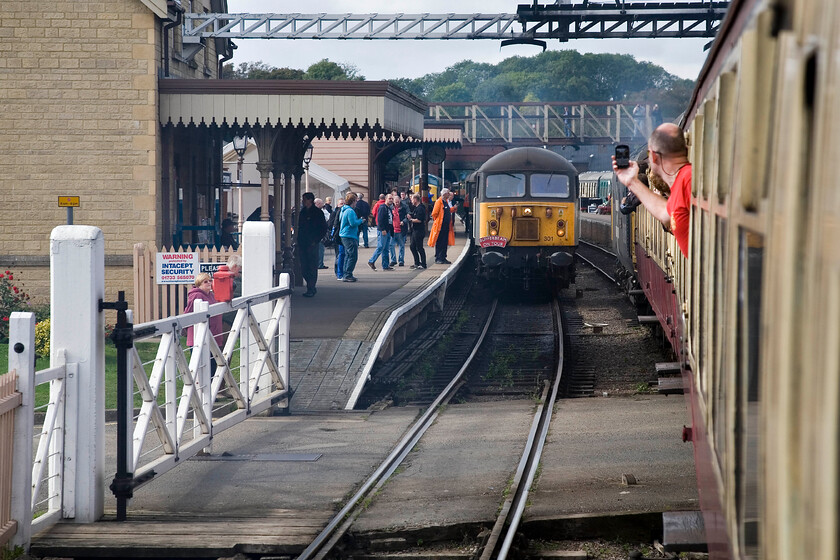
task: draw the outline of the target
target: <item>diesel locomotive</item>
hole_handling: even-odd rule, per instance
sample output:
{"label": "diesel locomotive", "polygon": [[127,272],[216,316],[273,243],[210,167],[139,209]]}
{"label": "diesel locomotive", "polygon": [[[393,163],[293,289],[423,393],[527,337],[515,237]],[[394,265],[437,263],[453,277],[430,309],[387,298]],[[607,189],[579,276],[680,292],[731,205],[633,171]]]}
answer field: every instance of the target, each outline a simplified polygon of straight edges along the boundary
{"label": "diesel locomotive", "polygon": [[578,172],[568,160],[550,150],[532,147],[521,147],[507,150],[490,158],[467,180],[468,190],[473,198],[472,235],[477,248],[477,268],[479,276],[491,281],[499,287],[520,287],[529,290],[534,282],[545,283],[553,287],[567,287],[575,278],[575,253],[578,242],[579,221],[578,206]]}

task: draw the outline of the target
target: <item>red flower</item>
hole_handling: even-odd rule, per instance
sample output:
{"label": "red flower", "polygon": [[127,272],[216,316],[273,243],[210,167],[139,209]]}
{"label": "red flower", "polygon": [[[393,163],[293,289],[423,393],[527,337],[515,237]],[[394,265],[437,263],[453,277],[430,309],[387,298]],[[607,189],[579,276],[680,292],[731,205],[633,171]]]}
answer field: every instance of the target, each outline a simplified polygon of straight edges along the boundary
{"label": "red flower", "polygon": [[0,279],[4,278],[4,275],[2,274],[0,274]]}
{"label": "red flower", "polygon": [[18,287],[14,286],[13,285],[13,290],[16,295],[19,291]]}
{"label": "red flower", "polygon": [[5,271],[6,274],[10,274],[10,271],[8,270]]}
{"label": "red flower", "polygon": [[3,317],[2,320],[7,322],[9,321],[9,317]]}

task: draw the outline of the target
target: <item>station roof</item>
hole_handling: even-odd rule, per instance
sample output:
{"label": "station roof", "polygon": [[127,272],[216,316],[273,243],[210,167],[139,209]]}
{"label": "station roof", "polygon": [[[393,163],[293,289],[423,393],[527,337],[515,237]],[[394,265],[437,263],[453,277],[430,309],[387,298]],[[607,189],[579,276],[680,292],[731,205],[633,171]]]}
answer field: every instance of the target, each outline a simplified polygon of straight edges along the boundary
{"label": "station roof", "polygon": [[349,135],[357,137],[379,138],[395,135],[422,138],[424,133],[423,117],[428,107],[424,101],[387,82],[347,81],[249,80],[205,80],[161,79],[159,83],[160,107],[159,119],[162,125],[173,124],[216,126],[270,126],[283,129],[314,128],[319,135],[336,137]]}

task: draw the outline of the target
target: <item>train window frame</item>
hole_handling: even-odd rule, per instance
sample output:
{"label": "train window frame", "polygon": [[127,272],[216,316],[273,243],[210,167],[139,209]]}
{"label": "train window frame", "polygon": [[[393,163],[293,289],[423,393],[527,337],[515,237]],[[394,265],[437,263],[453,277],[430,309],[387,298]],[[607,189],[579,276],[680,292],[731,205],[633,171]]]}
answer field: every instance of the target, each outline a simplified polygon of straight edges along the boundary
{"label": "train window frame", "polygon": [[[518,173],[505,172],[501,173],[488,174],[485,178],[484,183],[484,199],[490,199],[517,198],[524,198],[526,194],[526,187],[527,177],[525,173]],[[510,191],[491,194],[491,185],[492,179],[497,177],[521,177],[521,181],[516,185],[518,190],[514,193]],[[521,193],[519,190],[521,184]]]}
{"label": "train window frame", "polygon": [[[562,198],[566,199],[572,197],[572,190],[570,177],[568,175],[560,173],[542,173],[536,172],[530,174],[528,178],[528,192],[531,197],[538,198]],[[546,192],[534,193],[534,177],[547,177],[550,179],[546,185],[551,183],[552,178],[559,178],[565,181],[565,192],[556,193]],[[600,186],[600,177],[598,180],[598,186]]]}

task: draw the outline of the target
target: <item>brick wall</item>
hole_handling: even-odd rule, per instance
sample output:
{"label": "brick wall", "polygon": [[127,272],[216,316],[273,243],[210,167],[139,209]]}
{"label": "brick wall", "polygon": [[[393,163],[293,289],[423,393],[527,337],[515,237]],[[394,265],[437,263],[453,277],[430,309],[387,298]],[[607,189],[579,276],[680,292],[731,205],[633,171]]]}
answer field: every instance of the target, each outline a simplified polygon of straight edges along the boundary
{"label": "brick wall", "polygon": [[[2,0],[0,7],[0,139],[0,188],[4,203],[0,218],[0,268],[14,267],[32,295],[41,300],[48,298],[49,271],[44,267],[52,228],[66,223],[66,209],[57,207],[58,195],[80,195],[81,207],[74,210],[74,223],[100,227],[104,232],[106,257],[111,263],[107,277],[120,285],[107,285],[109,299],[120,289],[133,292],[123,279],[130,277],[131,249],[136,242],[156,243],[157,186],[160,178],[160,145],[157,102],[157,79],[161,56],[161,21],[138,0],[114,0],[106,3],[82,0],[56,0],[49,2]],[[205,77],[205,65],[199,64],[192,77]],[[190,74],[187,67],[178,72]]]}

